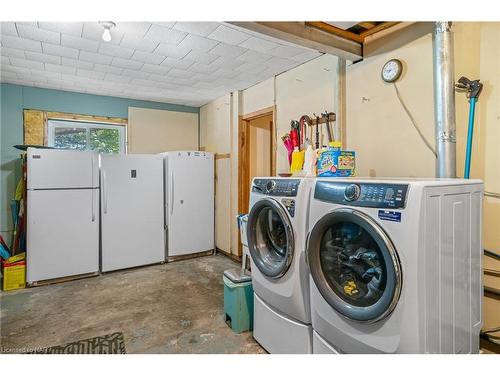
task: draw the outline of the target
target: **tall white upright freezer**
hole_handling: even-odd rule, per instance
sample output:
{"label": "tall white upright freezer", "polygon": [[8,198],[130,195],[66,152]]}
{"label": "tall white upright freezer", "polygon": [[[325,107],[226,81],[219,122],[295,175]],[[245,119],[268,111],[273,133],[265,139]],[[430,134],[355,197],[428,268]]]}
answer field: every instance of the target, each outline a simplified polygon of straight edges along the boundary
{"label": "tall white upright freezer", "polygon": [[101,263],[101,270],[104,272],[156,263],[165,262],[165,236],[163,202],[163,157],[156,155],[151,155],[130,154],[128,155],[101,155]]}
{"label": "tall white upright freezer", "polygon": [[194,254],[214,249],[214,155],[208,152],[198,151],[174,151],[163,153],[165,168],[165,224],[167,228],[167,258],[182,255]]}
{"label": "tall white upright freezer", "polygon": [[98,152],[28,148],[27,153],[27,283],[31,284],[45,280],[98,272],[99,268],[99,177]]}

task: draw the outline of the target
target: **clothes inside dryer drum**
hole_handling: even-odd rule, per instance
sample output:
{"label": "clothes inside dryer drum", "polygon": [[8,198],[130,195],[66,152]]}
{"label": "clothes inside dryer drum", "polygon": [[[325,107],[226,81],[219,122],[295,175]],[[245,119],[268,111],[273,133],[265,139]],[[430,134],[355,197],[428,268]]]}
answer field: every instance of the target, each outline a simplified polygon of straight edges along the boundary
{"label": "clothes inside dryer drum", "polygon": [[381,298],[386,287],[387,279],[387,270],[383,255],[379,247],[371,235],[361,227],[351,222],[335,222],[325,232],[321,241],[320,254],[320,262],[322,270],[328,284],[339,297],[350,305],[361,307],[371,306]]}
{"label": "clothes inside dryer drum", "polygon": [[279,263],[283,261],[287,251],[287,240],[285,227],[279,215],[270,207],[266,207],[261,210],[258,216],[257,233],[257,238],[258,242],[267,244],[261,249],[266,250],[265,253],[261,252],[261,256],[267,258],[268,263]]}

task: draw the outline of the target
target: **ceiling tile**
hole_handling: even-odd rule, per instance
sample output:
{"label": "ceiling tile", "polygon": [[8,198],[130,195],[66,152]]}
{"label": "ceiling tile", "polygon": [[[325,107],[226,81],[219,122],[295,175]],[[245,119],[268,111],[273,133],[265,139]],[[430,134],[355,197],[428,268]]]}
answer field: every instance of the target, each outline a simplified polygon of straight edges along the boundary
{"label": "ceiling tile", "polygon": [[231,68],[220,68],[211,74],[216,77],[227,78],[233,78],[240,73],[236,70]]}
{"label": "ceiling tile", "polygon": [[94,64],[94,70],[106,73],[110,73],[118,75],[122,73],[123,69],[118,67],[104,64]]}
{"label": "ceiling tile", "polygon": [[60,64],[61,62],[61,58],[60,56],[56,56],[29,51],[25,51],[25,55],[27,59],[44,63],[44,62],[56,64]]}
{"label": "ceiling tile", "polygon": [[174,29],[188,33],[193,34],[200,36],[207,36],[215,30],[220,24],[216,22],[176,22],[172,29]]}
{"label": "ceiling tile", "polygon": [[46,42],[54,44],[60,44],[60,33],[42,29],[40,29],[37,27],[27,26],[21,25],[17,25],[17,29],[20,37],[27,39],[39,41]]}
{"label": "ceiling tile", "polygon": [[111,65],[116,66],[122,68],[137,70],[138,70],[143,66],[143,62],[133,61],[128,59],[124,59],[116,57],[112,61]]}
{"label": "ceiling tile", "polygon": [[116,28],[117,30],[125,35],[136,35],[142,37],[144,36],[151,26],[151,23],[147,22],[117,22],[116,24]]}
{"label": "ceiling tile", "polygon": [[22,50],[14,48],[5,47],[1,47],[0,50],[1,55],[4,56],[12,57],[23,58],[25,57],[24,50]]}
{"label": "ceiling tile", "polygon": [[3,47],[7,47],[26,50],[37,52],[42,52],[41,43],[42,42],[30,40],[22,38],[14,37],[6,35],[2,35],[1,42]]}
{"label": "ceiling tile", "polygon": [[38,22],[34,21],[17,21],[15,22],[16,26],[19,25],[27,26],[38,27]]}
{"label": "ceiling tile", "polygon": [[193,76],[193,72],[188,71],[186,70],[174,68],[172,68],[168,73],[169,76],[181,78],[188,78]]}
{"label": "ceiling tile", "polygon": [[150,73],[147,73],[143,71],[128,69],[123,69],[121,74],[125,76],[133,78],[146,79],[149,77]]}
{"label": "ceiling tile", "polygon": [[267,53],[274,56],[279,57],[286,58],[290,58],[298,55],[304,53],[305,50],[302,48],[293,47],[289,46],[279,45],[279,46],[273,49],[266,52]]}
{"label": "ceiling tile", "polygon": [[272,58],[272,56],[270,55],[255,51],[251,50],[247,50],[245,53],[237,57],[238,60],[242,60],[248,62],[258,63],[262,63]]}
{"label": "ceiling tile", "polygon": [[197,62],[190,66],[189,69],[191,71],[199,73],[211,73],[215,72],[218,68],[218,67],[205,64]]}
{"label": "ceiling tile", "polygon": [[99,43],[96,41],[65,34],[61,34],[61,45],[72,48],[80,49],[81,50],[91,52],[97,52],[99,48]]}
{"label": "ceiling tile", "polygon": [[137,61],[150,64],[158,65],[167,57],[156,53],[150,53],[139,51],[135,51],[131,59]]}
{"label": "ceiling tile", "polygon": [[1,71],[0,74],[1,81],[5,81],[5,80],[10,78],[17,79],[18,77],[16,73],[5,71]]}
{"label": "ceiling tile", "polygon": [[175,25],[176,22],[153,22],[153,24],[158,25],[165,27],[170,28]]}
{"label": "ceiling tile", "polygon": [[209,51],[219,43],[217,41],[202,37],[195,35],[191,34],[185,37],[179,45],[180,48],[187,48],[202,52],[206,52]]}
{"label": "ceiling tile", "polygon": [[183,60],[170,57],[166,57],[164,61],[160,64],[163,66],[168,66],[177,68],[182,69],[186,69],[190,67],[193,63],[192,61],[181,59]]}
{"label": "ceiling tile", "polygon": [[291,57],[291,60],[301,63],[303,63],[318,57],[322,55],[322,53],[315,51],[307,51],[297,55]]}
{"label": "ceiling tile", "polygon": [[79,57],[80,60],[94,63],[105,64],[111,64],[111,62],[114,58],[113,57],[100,54],[91,52],[83,51],[81,51]]}
{"label": "ceiling tile", "polygon": [[111,41],[107,42],[103,42],[102,36],[104,31],[104,27],[97,22],[84,22],[83,28],[82,37],[88,39],[99,42],[113,44],[119,44],[123,37],[123,33],[116,28],[112,28],[110,31],[111,35]]}
{"label": "ceiling tile", "polygon": [[220,25],[217,29],[208,36],[209,38],[230,44],[237,45],[248,39],[250,36],[247,34],[223,25]]}
{"label": "ceiling tile", "polygon": [[9,65],[2,65],[1,69],[4,71],[15,73],[22,75],[29,75],[30,73],[30,69],[25,67]]}
{"label": "ceiling tile", "polygon": [[148,52],[152,52],[159,45],[159,41],[147,38],[142,38],[144,37],[134,34],[133,35],[125,34],[120,44],[123,48],[124,47],[135,49],[141,51]]}
{"label": "ceiling tile", "polygon": [[245,62],[240,60],[223,57],[220,57],[210,64],[213,66],[217,66],[219,68],[235,68],[244,64]]}
{"label": "ceiling tile", "polygon": [[95,79],[102,79],[105,77],[105,73],[93,70],[77,69],[77,76],[85,77]]}
{"label": "ceiling tile", "polygon": [[127,59],[131,57],[134,52],[134,49],[122,47],[122,46],[115,45],[106,43],[101,43],[98,52],[109,56],[118,57]]}
{"label": "ceiling tile", "polygon": [[74,67],[69,66],[52,64],[46,63],[45,66],[45,70],[49,71],[62,73],[67,74],[76,74],[76,68]]}
{"label": "ceiling tile", "polygon": [[187,33],[154,24],[153,24],[148,31],[144,37],[155,40],[159,42],[178,45],[187,35]]}
{"label": "ceiling tile", "polygon": [[9,59],[12,65],[15,66],[27,68],[32,69],[38,69],[43,70],[44,67],[42,62],[23,59],[11,57]]}
{"label": "ceiling tile", "polygon": [[181,59],[188,54],[191,50],[190,48],[183,47],[170,44],[160,43],[156,49],[155,48],[154,53],[157,53],[164,56],[167,56],[176,58]]}
{"label": "ceiling tile", "polygon": [[268,67],[267,65],[255,63],[250,63],[248,62],[236,68],[237,71],[242,72],[246,72],[252,74],[258,74],[266,70]]}
{"label": "ceiling tile", "polygon": [[42,49],[45,54],[70,58],[77,59],[79,54],[79,50],[78,49],[56,45],[48,43],[42,43]]}
{"label": "ceiling tile", "polygon": [[69,58],[62,57],[61,62],[61,64],[66,66],[78,68],[87,69],[91,69],[95,68],[93,63]]}
{"label": "ceiling tile", "polygon": [[262,38],[251,37],[240,44],[240,46],[248,49],[260,52],[268,52],[268,51],[276,48],[279,47],[279,44],[271,42],[267,40],[261,39]]}
{"label": "ceiling tile", "polygon": [[277,57],[274,57],[264,63],[265,65],[273,67],[280,69],[280,68],[287,69],[297,64],[295,62],[288,59],[281,58]]}
{"label": "ceiling tile", "polygon": [[83,22],[39,22],[39,28],[54,31],[74,36],[81,37],[83,28]]}
{"label": "ceiling tile", "polygon": [[218,56],[198,51],[192,50],[191,52],[187,54],[184,58],[184,60],[189,60],[206,64],[210,64],[213,61],[218,58]]}
{"label": "ceiling tile", "polygon": [[235,58],[239,56],[240,56],[248,50],[244,48],[237,46],[224,43],[220,42],[217,46],[210,50],[210,53],[213,54],[226,57]]}
{"label": "ceiling tile", "polygon": [[0,33],[3,35],[15,36],[16,38],[18,35],[17,30],[14,22],[0,22]]}
{"label": "ceiling tile", "polygon": [[168,73],[171,69],[170,67],[166,66],[160,66],[146,63],[142,66],[141,70],[148,73],[153,74],[157,74],[164,75]]}

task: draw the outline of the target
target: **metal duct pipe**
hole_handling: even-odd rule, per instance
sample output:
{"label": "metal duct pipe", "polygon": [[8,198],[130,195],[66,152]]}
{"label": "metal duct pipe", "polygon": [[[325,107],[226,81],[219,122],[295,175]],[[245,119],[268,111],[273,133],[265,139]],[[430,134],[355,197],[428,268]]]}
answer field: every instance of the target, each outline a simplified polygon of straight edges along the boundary
{"label": "metal duct pipe", "polygon": [[454,84],[454,62],[453,39],[450,22],[436,22],[433,38],[433,59],[434,81],[435,121],[436,125],[435,129],[437,157],[436,166],[436,177],[451,178],[456,178],[456,130]]}

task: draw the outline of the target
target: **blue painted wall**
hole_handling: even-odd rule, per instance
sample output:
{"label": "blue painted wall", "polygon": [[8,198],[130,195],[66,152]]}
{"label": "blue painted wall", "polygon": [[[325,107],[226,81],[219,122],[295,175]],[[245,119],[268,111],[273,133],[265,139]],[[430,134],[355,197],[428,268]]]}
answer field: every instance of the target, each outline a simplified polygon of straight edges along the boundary
{"label": "blue painted wall", "polygon": [[[12,227],[10,211],[10,201],[14,195],[16,184],[20,177],[20,152],[11,146],[23,143],[23,109],[37,109],[49,111],[56,111],[80,114],[128,118],[128,107],[137,107],[175,111],[180,112],[199,113],[199,108],[186,106],[113,97],[70,92],[6,84],[2,83],[0,87],[0,203],[1,207],[0,214],[0,233],[10,231]],[[3,233],[6,241],[10,240],[7,233]]]}

